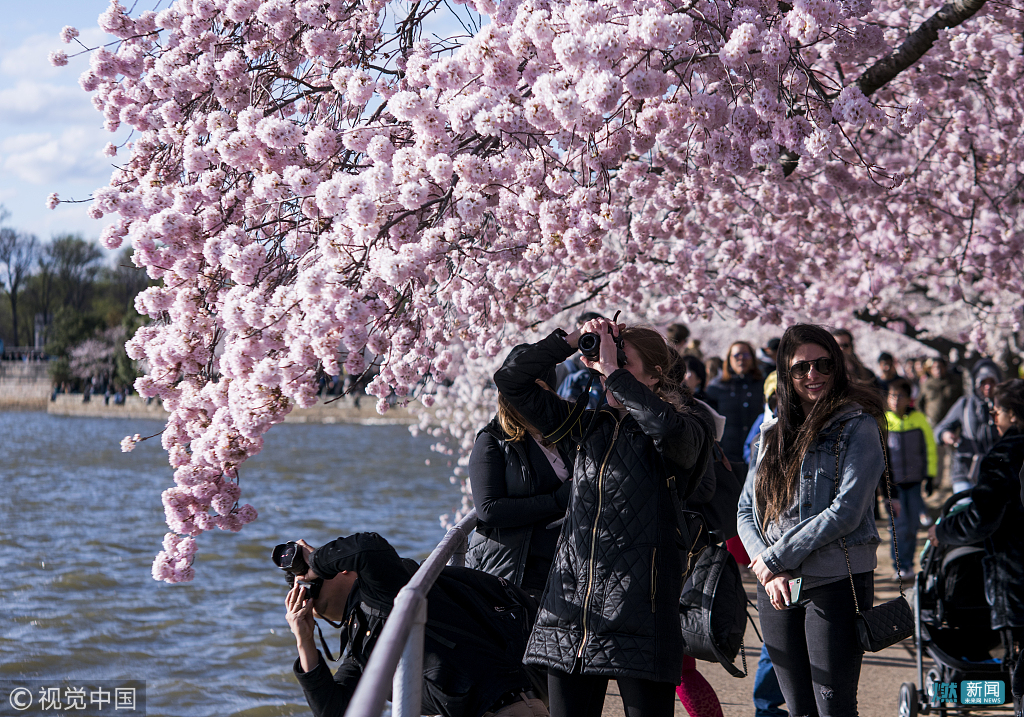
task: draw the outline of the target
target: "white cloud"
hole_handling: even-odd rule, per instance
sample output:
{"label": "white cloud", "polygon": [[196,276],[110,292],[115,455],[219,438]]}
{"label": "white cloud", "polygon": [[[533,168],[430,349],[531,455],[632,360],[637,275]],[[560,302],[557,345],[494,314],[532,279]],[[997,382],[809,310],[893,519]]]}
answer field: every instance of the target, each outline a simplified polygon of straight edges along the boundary
{"label": "white cloud", "polygon": [[110,160],[102,157],[101,152],[110,135],[100,128],[93,130],[81,127],[71,127],[56,135],[49,133],[20,134],[6,138],[0,143],[0,167],[25,182],[37,185],[54,185],[62,182],[95,179],[99,186],[108,182],[111,169]]}
{"label": "white cloud", "polygon": [[[77,42],[66,45],[62,43],[57,35],[35,34],[24,39],[19,46],[10,47],[0,46],[0,74],[21,79],[29,78],[33,80],[58,78],[63,79],[64,83],[77,85],[77,78],[88,66],[89,53]],[[98,28],[83,29],[80,39],[84,45],[91,48],[102,42],[107,42],[111,39]],[[76,57],[72,57],[68,65],[63,67],[53,67],[48,60],[50,51],[65,51],[69,56],[84,53]]]}
{"label": "white cloud", "polygon": [[79,123],[97,125],[103,124],[103,117],[92,105],[88,96],[78,87],[34,82],[22,80],[13,87],[0,89],[0,121],[9,124],[64,124]]}
{"label": "white cloud", "polygon": [[68,68],[53,67],[48,60],[49,51],[60,50],[67,51],[67,47],[62,44],[58,38],[45,35],[33,35],[22,41],[21,45],[10,49],[4,47],[0,59],[0,74],[20,78],[30,77],[34,79],[51,78],[66,74]]}

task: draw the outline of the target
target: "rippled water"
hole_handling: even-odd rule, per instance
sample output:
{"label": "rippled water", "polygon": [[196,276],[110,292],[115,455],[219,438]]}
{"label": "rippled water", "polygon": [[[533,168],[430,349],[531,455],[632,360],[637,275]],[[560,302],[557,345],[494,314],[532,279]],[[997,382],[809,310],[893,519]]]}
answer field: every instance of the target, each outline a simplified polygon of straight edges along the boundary
{"label": "rippled water", "polygon": [[[173,481],[157,439],[140,444],[132,454],[120,453],[119,442],[125,434],[158,432],[157,422],[58,417],[41,413],[0,413],[0,679],[147,679],[148,715],[242,715],[260,717],[309,713],[290,668],[296,653],[283,613],[284,581],[268,558],[275,543],[302,537],[314,545],[354,531],[375,530],[389,539],[402,555],[422,560],[443,535],[437,515],[450,511],[459,498],[425,437],[413,438],[405,426],[280,425],[268,434],[263,452],[242,468],[243,500],[256,506],[260,518],[237,534],[215,531],[201,535],[194,582],[183,586],[153,582],[149,567],[166,531],[159,495]],[[325,632],[333,651],[338,635],[330,629]]]}

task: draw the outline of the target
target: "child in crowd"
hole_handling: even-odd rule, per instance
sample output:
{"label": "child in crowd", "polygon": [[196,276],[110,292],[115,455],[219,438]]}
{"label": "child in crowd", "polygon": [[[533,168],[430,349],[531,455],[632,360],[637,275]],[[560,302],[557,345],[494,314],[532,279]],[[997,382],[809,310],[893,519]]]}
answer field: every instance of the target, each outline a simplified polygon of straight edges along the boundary
{"label": "child in crowd", "polygon": [[924,414],[913,407],[911,396],[912,390],[910,381],[898,376],[889,382],[887,400],[888,445],[890,474],[898,489],[898,497],[893,495],[893,507],[896,543],[900,552],[897,566],[896,547],[893,548],[893,560],[899,577],[910,577],[913,573],[913,561],[916,550],[916,536],[921,514],[925,511],[922,489],[923,482],[926,493],[931,494],[937,470],[937,457],[935,441],[931,426]]}

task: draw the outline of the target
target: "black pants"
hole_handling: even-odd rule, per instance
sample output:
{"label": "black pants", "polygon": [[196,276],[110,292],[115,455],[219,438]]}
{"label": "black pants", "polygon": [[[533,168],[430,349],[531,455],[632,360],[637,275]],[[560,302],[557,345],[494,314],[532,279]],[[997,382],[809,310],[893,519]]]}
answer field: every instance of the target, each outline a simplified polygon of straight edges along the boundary
{"label": "black pants", "polygon": [[[596,676],[565,673],[549,667],[548,675],[550,717],[601,717],[609,678],[605,676]],[[666,682],[658,682],[633,678],[616,678],[626,717],[671,717],[674,713],[675,686]]]}
{"label": "black pants", "polygon": [[[775,669],[791,717],[857,717],[857,692],[863,654],[858,641],[854,619],[855,609],[850,580],[846,579],[802,591],[800,602],[787,610],[774,610],[762,586],[758,586],[758,612],[766,645]],[[862,608],[871,607],[873,596],[873,574],[869,572],[854,575],[858,603]]]}

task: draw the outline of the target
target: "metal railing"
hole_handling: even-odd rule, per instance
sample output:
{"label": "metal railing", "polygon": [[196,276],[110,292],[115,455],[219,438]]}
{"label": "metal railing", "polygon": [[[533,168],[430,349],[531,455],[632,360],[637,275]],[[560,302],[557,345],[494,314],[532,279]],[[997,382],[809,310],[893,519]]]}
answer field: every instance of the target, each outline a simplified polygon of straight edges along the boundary
{"label": "metal railing", "polygon": [[445,565],[463,566],[470,532],[478,525],[477,513],[474,509],[449,531],[408,583],[397,595],[391,612],[375,646],[344,717],[380,717],[383,712],[390,685],[393,699],[392,717],[414,717],[421,714],[422,667],[425,623],[427,619],[427,595]]}

